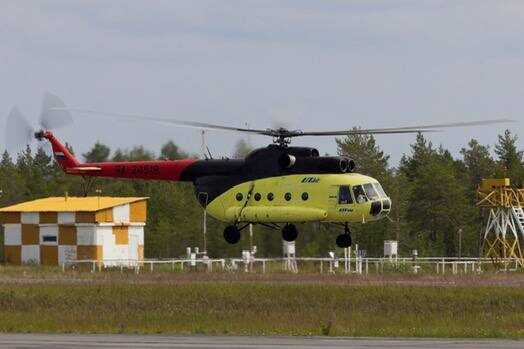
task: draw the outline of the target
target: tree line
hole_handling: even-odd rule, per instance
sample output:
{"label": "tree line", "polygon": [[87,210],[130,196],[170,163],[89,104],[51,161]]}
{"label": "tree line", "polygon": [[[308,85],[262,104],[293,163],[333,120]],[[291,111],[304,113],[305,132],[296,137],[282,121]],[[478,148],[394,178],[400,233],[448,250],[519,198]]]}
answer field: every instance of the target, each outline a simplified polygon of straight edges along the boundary
{"label": "tree line", "polygon": [[[483,221],[482,213],[476,206],[476,189],[482,178],[496,178],[509,177],[514,185],[520,187],[524,186],[524,166],[523,151],[519,149],[518,138],[507,129],[499,138],[492,151],[490,146],[481,144],[475,139],[470,140],[457,157],[441,146],[435,146],[422,134],[418,134],[408,153],[404,154],[397,166],[391,165],[389,156],[378,145],[373,135],[350,135],[336,140],[338,154],[352,157],[358,165],[358,172],[369,175],[380,181],[394,203],[389,218],[374,223],[352,225],[353,241],[370,256],[382,256],[383,240],[393,239],[399,241],[400,254],[407,255],[416,248],[421,256],[478,256],[481,241],[480,237]],[[187,246],[203,246],[203,209],[197,204],[192,184],[156,181],[96,179],[88,186],[81,177],[65,175],[43,146],[33,150],[29,146],[15,157],[4,151],[0,163],[0,207],[43,197],[70,195],[149,196],[145,244],[145,253],[147,258],[169,258],[183,255]],[[113,151],[105,145],[98,142],[87,152],[81,155],[87,162],[164,159],[171,160],[191,156],[171,141],[163,145],[159,155],[141,146]],[[335,238],[340,229],[322,224],[301,224],[296,253],[302,256],[325,256],[328,251],[335,250]],[[249,249],[250,239],[246,231],[239,243],[233,246],[223,241],[222,232],[225,225],[208,216],[206,242],[210,257],[239,256],[242,249]],[[261,226],[254,226],[253,242],[261,256],[280,256],[282,252],[280,232]],[[240,158],[250,151],[249,143],[240,140],[232,155]],[[459,237],[463,248],[459,252]]]}

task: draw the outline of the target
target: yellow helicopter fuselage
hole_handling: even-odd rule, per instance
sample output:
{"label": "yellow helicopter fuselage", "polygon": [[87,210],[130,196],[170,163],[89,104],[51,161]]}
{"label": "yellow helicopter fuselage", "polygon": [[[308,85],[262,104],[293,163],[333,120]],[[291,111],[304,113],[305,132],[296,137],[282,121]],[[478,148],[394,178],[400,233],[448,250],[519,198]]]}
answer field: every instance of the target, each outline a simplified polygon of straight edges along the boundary
{"label": "yellow helicopter fuselage", "polygon": [[288,175],[259,179],[245,182],[237,185],[224,192],[209,203],[207,207],[207,212],[219,220],[230,223],[244,222],[255,223],[281,223],[320,222],[341,222],[345,223],[374,221],[385,217],[391,209],[391,201],[384,192],[378,181],[371,177],[356,173],[345,174],[310,174]]}

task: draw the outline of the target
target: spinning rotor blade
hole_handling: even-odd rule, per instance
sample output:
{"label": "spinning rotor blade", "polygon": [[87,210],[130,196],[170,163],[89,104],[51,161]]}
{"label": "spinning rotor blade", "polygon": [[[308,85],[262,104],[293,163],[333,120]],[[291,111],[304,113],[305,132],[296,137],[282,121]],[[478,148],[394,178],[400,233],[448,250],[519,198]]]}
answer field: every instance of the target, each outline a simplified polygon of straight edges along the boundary
{"label": "spinning rotor blade", "polygon": [[72,117],[69,111],[64,107],[66,107],[63,101],[57,96],[47,92],[44,96],[42,105],[42,109],[39,122],[42,128],[47,130],[51,129],[55,129],[69,125],[73,123]]}
{"label": "spinning rotor blade", "polygon": [[269,136],[281,139],[285,139],[304,136],[342,136],[352,134],[397,134],[416,133],[439,132],[441,128],[449,128],[475,126],[498,124],[503,123],[514,122],[514,120],[502,118],[503,119],[497,119],[467,122],[460,122],[413,126],[389,128],[357,129],[326,131],[312,131],[290,130],[284,128],[268,129],[258,129],[231,127],[207,123],[172,119],[168,118],[133,114],[128,114],[105,112],[87,109],[75,108],[55,107],[50,110],[59,111],[72,111],[87,115],[85,114],[103,115],[126,119],[158,122],[167,124],[171,124],[183,127],[188,127],[204,129],[230,131],[242,133],[248,133]]}
{"label": "spinning rotor blade", "polygon": [[503,119],[497,119],[477,121],[436,124],[419,126],[415,126],[392,128],[361,129],[333,131],[311,131],[302,132],[296,136],[332,136],[352,134],[384,134],[407,133],[430,132],[438,132],[440,128],[451,128],[473,126],[478,126],[515,122],[514,120],[502,118]]}
{"label": "spinning rotor blade", "polygon": [[6,130],[6,146],[8,150],[13,153],[17,153],[21,150],[26,146],[32,143],[34,139],[33,135],[35,130],[33,128],[27,120],[22,114],[16,106],[11,109],[7,119]]}
{"label": "spinning rotor blade", "polygon": [[78,108],[55,107],[50,109],[53,111],[70,111],[79,113],[85,116],[89,114],[94,115],[102,115],[131,120],[148,121],[177,125],[178,126],[202,129],[217,130],[230,131],[244,133],[252,133],[266,135],[271,135],[270,130],[252,129],[231,127],[207,123],[190,121],[172,119],[163,117],[148,116],[144,115],[107,112]]}

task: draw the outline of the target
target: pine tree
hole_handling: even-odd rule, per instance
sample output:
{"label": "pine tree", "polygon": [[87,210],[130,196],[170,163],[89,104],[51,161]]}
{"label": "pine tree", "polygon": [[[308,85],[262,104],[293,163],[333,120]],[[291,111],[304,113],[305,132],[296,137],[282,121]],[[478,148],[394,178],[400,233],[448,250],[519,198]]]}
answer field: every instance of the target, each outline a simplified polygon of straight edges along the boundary
{"label": "pine tree", "polygon": [[489,147],[479,144],[477,140],[471,139],[468,144],[468,148],[462,148],[460,152],[463,157],[463,162],[470,178],[470,181],[475,189],[480,183],[482,179],[491,177],[494,175],[495,167],[495,163],[489,152]]}
{"label": "pine tree", "polygon": [[97,141],[93,147],[86,153],[82,154],[86,162],[94,163],[95,162],[103,162],[108,161],[110,153],[110,148],[103,144],[98,141]]}
{"label": "pine tree", "polygon": [[[342,139],[336,139],[337,147],[337,153],[342,156],[347,156],[355,161],[358,171],[365,174],[378,179],[380,181],[384,180],[390,173],[388,167],[389,156],[384,153],[377,144],[374,136],[369,134],[351,134]],[[359,130],[355,128],[354,130]]]}
{"label": "pine tree", "polygon": [[498,157],[498,162],[502,171],[498,173],[510,178],[513,184],[519,187],[524,187],[524,174],[523,151],[519,151],[517,146],[518,138],[517,134],[513,136],[509,130],[506,130],[504,135],[498,135],[498,142],[495,146],[495,152]]}
{"label": "pine tree", "polygon": [[188,154],[184,152],[180,149],[178,145],[171,141],[169,141],[162,146],[159,159],[164,160],[172,160],[188,158]]}

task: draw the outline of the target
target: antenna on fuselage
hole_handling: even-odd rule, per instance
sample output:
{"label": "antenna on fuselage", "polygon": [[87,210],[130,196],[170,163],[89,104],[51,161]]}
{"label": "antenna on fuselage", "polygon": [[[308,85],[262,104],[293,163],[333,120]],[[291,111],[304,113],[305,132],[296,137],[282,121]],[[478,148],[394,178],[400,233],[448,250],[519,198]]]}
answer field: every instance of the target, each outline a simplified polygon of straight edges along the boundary
{"label": "antenna on fuselage", "polygon": [[203,128],[201,131],[201,151],[202,155],[206,160],[209,159],[213,159],[213,157],[208,146],[207,147],[205,136],[205,131]]}

